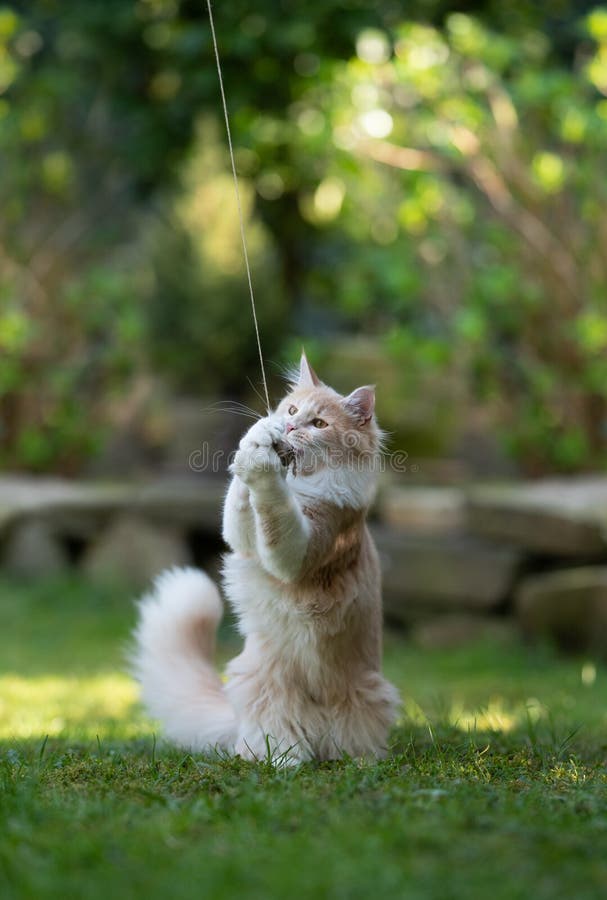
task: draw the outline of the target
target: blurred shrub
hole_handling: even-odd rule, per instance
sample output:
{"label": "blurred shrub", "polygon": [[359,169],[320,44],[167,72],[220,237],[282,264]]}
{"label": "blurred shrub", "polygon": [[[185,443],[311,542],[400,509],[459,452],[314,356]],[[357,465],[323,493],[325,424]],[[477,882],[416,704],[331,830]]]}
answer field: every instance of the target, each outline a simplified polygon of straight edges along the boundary
{"label": "blurred shrub", "polygon": [[70,473],[79,469],[83,461],[96,452],[105,438],[112,419],[112,406],[121,395],[125,383],[141,364],[141,321],[133,301],[133,283],[129,274],[116,268],[90,268],[82,276],[73,276],[51,297],[43,288],[31,300],[18,277],[2,276],[0,287],[0,466],[42,471],[52,469]]}
{"label": "blurred shrub", "polygon": [[603,173],[607,135],[607,11],[597,10],[588,17],[572,71],[554,63],[546,37],[534,30],[516,38],[491,32],[477,20],[459,13],[448,16],[445,29],[404,22],[389,33],[377,30],[360,33],[355,58],[332,69],[330,93],[313,84],[295,113],[306,140],[312,124],[337,146],[304,202],[302,214],[325,230],[326,243],[314,269],[312,293],[318,302],[336,295],[341,316],[387,337],[386,349],[405,366],[424,358],[430,367],[443,366],[445,378],[463,375],[490,409],[506,445],[528,471],[568,470],[607,465],[607,259],[603,250],[607,231],[607,189]]}
{"label": "blurred shrub", "polygon": [[[480,20],[463,14],[445,0],[419,0],[404,11],[391,1],[287,3],[278,26],[275,0],[235,0],[216,11],[248,225],[266,356],[285,356],[302,337],[328,356],[342,334],[376,343],[402,376],[389,382],[394,396],[386,425],[414,447],[397,409],[428,406],[436,419],[416,413],[421,445],[438,452],[461,384],[484,403],[506,445],[529,472],[605,466],[607,399],[607,266],[602,248],[607,232],[603,151],[607,137],[607,11],[598,8],[577,25],[580,0],[555,5],[475,3]],[[225,154],[223,132],[213,132],[204,114],[219,112],[205,4],[140,0],[36,0],[0,8],[0,463],[74,471],[99,443],[133,375],[151,365],[187,391],[240,393],[258,370]]]}
{"label": "blurred shrub", "polygon": [[[191,153],[183,168],[179,187],[166,202],[164,211],[149,228],[149,255],[152,271],[152,282],[145,307],[148,355],[155,370],[164,373],[178,390],[205,396],[248,392],[247,375],[253,384],[259,383],[259,361],[246,277],[233,178],[214,119],[206,118],[200,122]],[[253,215],[254,191],[244,178],[239,186],[259,326],[267,359],[279,348],[286,325],[286,309],[277,256],[271,236]]]}
{"label": "blurred shrub", "polygon": [[[0,6],[0,301],[0,465],[75,471],[103,440],[134,374],[150,363],[167,371],[178,386],[205,392],[245,387],[247,372],[258,373],[246,288],[239,262],[228,271],[202,243],[222,230],[222,217],[216,209],[213,229],[185,211],[184,187],[179,184],[179,165],[192,140],[193,126],[200,110],[218,110],[218,93],[205,4],[140,0],[34,0],[27,4],[10,3]],[[279,117],[305,75],[294,62],[314,44],[318,52],[346,54],[357,22],[368,14],[355,8],[344,11],[339,3],[317,4],[295,11],[289,27],[269,28],[275,14],[275,0],[261,0],[252,12],[247,0],[217,8],[227,92],[236,109],[234,130],[249,132],[263,109]],[[270,350],[281,338],[282,287],[269,236],[256,224],[253,239],[265,347]],[[150,206],[169,208],[164,226],[149,222]],[[199,176],[193,193],[208,185],[211,208],[214,186]],[[275,232],[280,238],[290,230],[281,222]],[[239,253],[237,236],[230,232],[234,255]],[[181,198],[174,201],[168,196],[174,187]]]}
{"label": "blurred shrub", "polygon": [[0,6],[0,290],[0,465],[40,470],[76,471],[103,443],[133,377],[146,363],[142,301],[149,281],[140,235],[147,199],[159,182],[169,182],[172,163],[190,139],[191,121],[159,101],[151,88],[154,80],[153,50],[141,39],[147,16],[139,4],[114,0],[62,4],[56,0],[35,0],[31,3]]}
{"label": "blurred shrub", "polygon": [[132,373],[141,366],[142,323],[138,301],[140,275],[134,239],[133,184],[128,171],[116,157],[106,128],[109,112],[107,97],[85,98],[72,72],[44,62],[47,47],[41,34],[9,8],[0,9],[0,113],[0,161],[3,176],[0,182],[0,461],[0,465],[43,470],[54,468],[72,472],[99,446],[109,422],[111,405]]}

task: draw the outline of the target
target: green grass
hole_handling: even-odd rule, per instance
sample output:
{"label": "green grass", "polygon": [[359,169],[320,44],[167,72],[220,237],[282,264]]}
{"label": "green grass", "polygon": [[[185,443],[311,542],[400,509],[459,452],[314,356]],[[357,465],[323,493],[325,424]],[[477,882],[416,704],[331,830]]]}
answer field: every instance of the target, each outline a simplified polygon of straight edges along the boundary
{"label": "green grass", "polygon": [[[268,762],[256,766],[232,759],[204,758],[166,747],[137,706],[136,692],[121,662],[134,612],[126,592],[93,588],[74,581],[30,587],[0,583],[0,894],[1,898],[213,898],[438,898],[600,898],[607,883],[607,671],[594,660],[558,658],[552,651],[505,643],[446,652],[421,652],[391,634],[386,641],[386,671],[406,695],[406,713],[394,736],[391,758],[378,764],[349,761],[284,771]],[[226,628],[221,647],[223,657],[235,649],[235,639]]]}

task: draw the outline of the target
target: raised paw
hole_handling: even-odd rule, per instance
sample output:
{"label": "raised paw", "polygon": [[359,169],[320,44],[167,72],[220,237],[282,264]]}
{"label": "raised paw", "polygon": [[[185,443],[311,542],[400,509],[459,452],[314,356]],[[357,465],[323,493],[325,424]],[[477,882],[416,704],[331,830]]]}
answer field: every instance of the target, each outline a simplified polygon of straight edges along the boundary
{"label": "raised paw", "polygon": [[257,421],[241,440],[230,469],[236,475],[247,485],[251,485],[269,476],[284,475],[284,468],[278,455],[273,445],[284,436],[284,421],[278,417],[268,417]]}
{"label": "raised paw", "polygon": [[250,450],[259,447],[270,447],[284,436],[285,428],[285,424],[283,418],[278,416],[268,416],[257,421],[242,438],[239,445],[239,449],[246,449]]}

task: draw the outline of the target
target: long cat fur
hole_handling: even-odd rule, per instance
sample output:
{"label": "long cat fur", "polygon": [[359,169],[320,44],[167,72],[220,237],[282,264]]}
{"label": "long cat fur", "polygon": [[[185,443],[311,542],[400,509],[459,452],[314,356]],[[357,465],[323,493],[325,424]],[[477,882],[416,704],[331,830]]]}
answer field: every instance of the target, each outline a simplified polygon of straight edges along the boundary
{"label": "long cat fur", "polygon": [[[231,549],[224,562],[224,586],[245,641],[243,651],[229,663],[224,684],[213,666],[215,634],[223,609],[217,588],[204,573],[190,568],[165,571],[140,603],[133,664],[149,712],[161,721],[169,739],[198,752],[220,748],[250,759],[264,759],[268,753],[289,763],[349,756],[384,756],[388,734],[400,702],[395,688],[381,675],[381,603],[379,559],[364,520],[374,493],[381,434],[375,421],[373,388],[360,388],[345,398],[319,381],[303,354],[298,377],[274,413],[256,422],[242,439],[232,465],[232,479],[224,502],[223,537]],[[275,451],[276,441],[287,441],[295,451],[296,465],[286,470]]]}

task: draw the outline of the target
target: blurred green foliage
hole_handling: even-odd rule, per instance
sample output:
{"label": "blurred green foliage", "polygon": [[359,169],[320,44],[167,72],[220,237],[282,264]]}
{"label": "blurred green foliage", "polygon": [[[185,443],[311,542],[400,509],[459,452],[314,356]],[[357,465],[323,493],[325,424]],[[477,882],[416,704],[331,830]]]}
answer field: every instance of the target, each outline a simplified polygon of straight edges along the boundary
{"label": "blurred green foliage", "polygon": [[[242,373],[257,373],[259,364],[246,276],[232,172],[227,172],[225,156],[214,119],[202,120],[194,137],[192,149],[182,167],[178,191],[158,209],[158,217],[148,232],[149,257],[152,271],[152,284],[145,307],[149,359],[155,370],[164,372],[176,389],[208,396],[225,393],[240,395],[248,386]],[[271,236],[254,215],[254,188],[245,181],[239,188],[242,212],[245,217],[247,251],[257,294],[264,299],[259,306],[259,329],[276,347],[276,338],[286,326],[286,308],[284,292],[280,287],[279,261]]]}
{"label": "blurred green foliage", "polygon": [[[266,356],[283,361],[301,339],[320,355],[339,352],[344,340],[364,336],[391,372],[387,424],[404,441],[411,437],[399,420],[399,408],[428,408],[412,427],[441,435],[448,410],[454,418],[473,401],[487,409],[494,427],[526,472],[605,467],[607,420],[607,211],[604,165],[607,130],[607,9],[572,0],[549,4],[479,2],[466,5],[466,15],[444,0],[417,0],[406,5],[358,0],[236,0],[215,10],[237,154]],[[147,370],[164,373],[178,389],[202,394],[247,392],[246,375],[257,377],[256,357],[205,5],[193,0],[34,0],[0,6],[0,460],[3,465],[75,471],[100,444],[134,377]],[[460,407],[455,410],[452,387],[457,383]]]}

